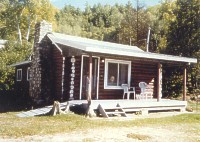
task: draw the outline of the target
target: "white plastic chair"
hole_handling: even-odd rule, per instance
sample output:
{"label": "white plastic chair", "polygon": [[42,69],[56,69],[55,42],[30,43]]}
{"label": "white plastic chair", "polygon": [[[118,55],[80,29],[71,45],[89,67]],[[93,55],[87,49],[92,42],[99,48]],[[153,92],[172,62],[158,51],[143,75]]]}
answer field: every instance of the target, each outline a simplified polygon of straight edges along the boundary
{"label": "white plastic chair", "polygon": [[148,84],[144,82],[140,82],[139,85],[139,86],[141,90],[140,96],[138,97],[137,95],[137,98],[141,99],[140,98],[144,99],[145,97],[145,99],[149,98],[152,99],[153,97],[153,91],[151,87],[152,86],[146,85]]}
{"label": "white plastic chair", "polygon": [[143,82],[141,82],[140,81],[139,86],[141,90],[140,95],[140,99],[142,97],[143,100],[145,93],[145,92],[147,85],[147,83]]}
{"label": "white plastic chair", "polygon": [[134,93],[134,100],[135,98],[135,87],[129,87],[128,84],[123,84],[121,85],[124,91],[123,94],[123,100],[125,96],[126,93],[127,95],[127,100],[129,100],[131,92],[132,93]]}

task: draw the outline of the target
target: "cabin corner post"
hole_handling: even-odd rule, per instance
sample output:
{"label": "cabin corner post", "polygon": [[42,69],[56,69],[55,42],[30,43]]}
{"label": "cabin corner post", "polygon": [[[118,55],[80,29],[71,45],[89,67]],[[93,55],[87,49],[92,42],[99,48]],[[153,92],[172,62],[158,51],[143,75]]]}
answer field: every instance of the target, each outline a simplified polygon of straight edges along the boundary
{"label": "cabin corner post", "polygon": [[183,74],[183,101],[186,101],[186,96],[187,90],[186,92],[187,86],[186,87],[187,79],[187,68],[185,64]]}
{"label": "cabin corner post", "polygon": [[157,77],[157,101],[158,103],[161,99],[162,95],[162,64],[160,63],[158,63],[158,69],[157,67],[158,72]]}

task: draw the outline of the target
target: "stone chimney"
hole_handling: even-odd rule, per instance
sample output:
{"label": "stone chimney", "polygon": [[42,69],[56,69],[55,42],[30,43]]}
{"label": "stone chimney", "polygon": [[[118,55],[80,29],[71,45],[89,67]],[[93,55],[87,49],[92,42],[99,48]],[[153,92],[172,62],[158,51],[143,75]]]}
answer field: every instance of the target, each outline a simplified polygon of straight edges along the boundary
{"label": "stone chimney", "polygon": [[30,97],[34,100],[38,100],[42,99],[42,79],[43,69],[42,71],[43,65],[42,66],[43,58],[43,54],[47,47],[45,45],[46,39],[44,38],[48,32],[52,32],[52,24],[49,23],[43,20],[44,21],[38,22],[35,26],[35,35],[33,52],[32,59],[32,63],[30,69],[30,77],[29,86],[30,84],[29,91]]}
{"label": "stone chimney", "polygon": [[44,20],[40,22],[38,22],[35,26],[35,37],[34,42],[35,44],[40,42],[48,32],[52,32],[52,24],[49,23]]}

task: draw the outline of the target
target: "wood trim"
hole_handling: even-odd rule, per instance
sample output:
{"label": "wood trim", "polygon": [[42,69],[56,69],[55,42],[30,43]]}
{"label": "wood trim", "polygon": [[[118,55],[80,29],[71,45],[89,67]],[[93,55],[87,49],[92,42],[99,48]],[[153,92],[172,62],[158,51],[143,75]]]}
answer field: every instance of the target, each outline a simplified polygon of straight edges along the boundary
{"label": "wood trim", "polygon": [[[83,62],[84,58],[85,57],[89,57],[89,55],[82,55],[81,58],[81,65],[80,72],[81,70],[80,75],[80,87],[79,96],[79,100],[83,99],[82,98],[82,87],[83,79],[82,81],[83,75],[83,64],[84,60]],[[92,60],[94,58],[98,59],[98,66],[97,71],[98,69],[97,74],[97,86],[96,95],[96,99],[100,98],[99,97],[99,81],[100,67],[100,57],[96,56],[92,56]]]}
{"label": "wood trim", "polygon": [[126,64],[128,65],[128,84],[130,87],[131,79],[131,61],[123,60],[114,59],[110,59],[106,58],[105,61],[104,76],[104,89],[124,89],[120,86],[108,86],[107,84],[108,80],[107,75],[108,77],[108,63],[124,64]]}
{"label": "wood trim", "polygon": [[[96,89],[96,98],[98,101],[99,95],[99,79],[100,65],[100,57],[96,56],[92,56],[92,58],[96,58],[98,60],[98,64],[97,67],[98,65],[97,70],[97,83],[96,86],[97,84]],[[94,65],[93,64],[93,66],[94,66]]]}
{"label": "wood trim", "polygon": [[30,67],[28,67],[27,70],[27,76],[26,74],[27,77],[27,81],[31,80],[30,79]]}
{"label": "wood trim", "polygon": [[[20,69],[17,69],[16,74],[16,81],[22,81],[22,76],[23,78],[22,74],[23,75],[21,67]],[[19,74],[20,72],[20,76]],[[18,71],[19,71],[19,72],[18,73]],[[19,79],[19,77],[20,77],[20,78]]]}
{"label": "wood trim", "polygon": [[160,95],[162,94],[160,94],[161,90],[160,86],[161,84],[161,65],[162,64],[158,63],[158,72],[157,76],[158,74],[157,87],[157,102],[159,102],[161,97]]}
{"label": "wood trim", "polygon": [[92,80],[92,55],[89,55],[89,70],[88,68],[89,72],[89,81],[88,88],[87,101],[90,101],[92,97],[91,96]]}
{"label": "wood trim", "polygon": [[187,88],[186,85],[187,79],[186,74],[187,76],[187,69],[185,65],[184,69],[183,78],[183,101],[186,101],[186,91],[187,93],[186,88]]}
{"label": "wood trim", "polygon": [[81,69],[80,82],[80,86],[79,99],[80,101],[82,98],[82,85],[83,79],[82,81],[83,73],[83,59],[85,55],[82,55],[81,58]]}

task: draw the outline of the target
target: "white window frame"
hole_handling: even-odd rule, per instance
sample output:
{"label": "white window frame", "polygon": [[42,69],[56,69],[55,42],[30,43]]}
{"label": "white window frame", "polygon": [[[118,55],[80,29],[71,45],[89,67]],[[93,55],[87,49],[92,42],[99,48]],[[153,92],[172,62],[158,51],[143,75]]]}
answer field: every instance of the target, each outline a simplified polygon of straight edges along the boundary
{"label": "white window frame", "polygon": [[[16,78],[17,81],[22,81],[22,73],[22,69],[17,69]],[[19,78],[20,76],[21,78]],[[19,76],[19,74],[20,74],[20,75]]]}
{"label": "white window frame", "polygon": [[31,80],[30,79],[30,67],[28,67],[27,70],[27,81]]}
{"label": "white window frame", "polygon": [[131,61],[123,60],[108,59],[105,59],[105,63],[104,78],[104,89],[122,89],[122,87],[120,86],[110,86],[106,83],[108,83],[108,77],[107,79],[108,73],[108,63],[112,63],[123,64],[127,64],[128,66],[128,85],[130,85],[131,77]]}
{"label": "white window frame", "polygon": [[[81,60],[81,69],[80,84],[80,91],[79,98],[81,101],[82,97],[82,85],[83,79],[82,81],[83,71],[83,58],[85,57],[89,57],[89,55],[82,55]],[[98,60],[98,69],[97,73],[98,71],[97,80],[97,93],[96,91],[97,95],[96,97],[98,101],[99,93],[99,79],[100,65],[100,57],[96,56],[92,56],[92,58],[97,58]]]}

